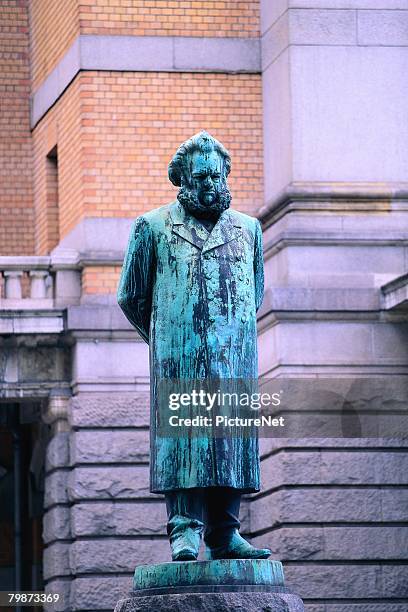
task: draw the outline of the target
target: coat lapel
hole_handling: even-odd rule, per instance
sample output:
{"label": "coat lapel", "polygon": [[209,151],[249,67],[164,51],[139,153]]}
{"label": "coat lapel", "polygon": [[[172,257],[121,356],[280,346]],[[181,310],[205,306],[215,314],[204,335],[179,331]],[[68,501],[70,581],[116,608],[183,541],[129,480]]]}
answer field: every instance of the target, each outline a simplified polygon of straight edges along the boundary
{"label": "coat lapel", "polygon": [[220,216],[212,231],[209,235],[203,247],[203,252],[211,250],[240,237],[240,233],[239,229],[241,225],[237,219],[234,219],[229,210],[225,210]]}
{"label": "coat lapel", "polygon": [[207,230],[191,215],[187,215],[182,205],[177,201],[171,208],[170,212],[173,224],[172,231],[195,246],[200,250],[202,249],[203,245],[208,238],[209,234]]}
{"label": "coat lapel", "polygon": [[219,218],[211,233],[208,232],[201,223],[194,218],[194,216],[186,213],[183,207],[179,202],[175,202],[172,206],[170,212],[173,224],[172,231],[204,252],[214,249],[239,237],[240,236],[239,229],[241,225],[237,219],[234,219],[229,210],[224,211]]}

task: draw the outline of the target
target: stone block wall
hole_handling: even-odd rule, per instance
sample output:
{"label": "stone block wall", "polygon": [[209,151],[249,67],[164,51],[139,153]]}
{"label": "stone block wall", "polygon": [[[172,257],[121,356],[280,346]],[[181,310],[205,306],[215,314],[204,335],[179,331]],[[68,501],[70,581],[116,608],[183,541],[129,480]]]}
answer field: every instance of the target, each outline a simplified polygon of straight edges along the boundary
{"label": "stone block wall", "polygon": [[[259,321],[260,373],[271,377],[343,380],[364,379],[367,391],[359,400],[366,409],[380,404],[386,412],[397,399],[400,382],[406,380],[408,358],[406,310],[401,302],[388,309],[383,298],[383,285],[406,274],[407,254],[404,229],[407,224],[406,139],[400,126],[405,107],[405,68],[407,56],[407,2],[373,0],[282,0],[274,2],[261,1],[262,58],[264,107],[265,206],[259,211],[264,223],[266,297]],[[407,447],[404,439],[349,437],[288,439],[263,444],[264,492],[251,501],[251,531],[256,542],[270,545],[285,562],[287,581],[303,596],[307,609],[316,612],[401,612],[407,607]]]}
{"label": "stone block wall", "polygon": [[276,2],[261,0],[262,57],[265,141],[265,202],[272,203],[288,188],[312,192],[323,189],[334,192],[385,190],[406,189],[407,135],[403,117],[406,111],[407,83],[402,76],[406,70],[408,5],[405,1],[351,0],[280,0]]}
{"label": "stone block wall", "polygon": [[250,526],[254,544],[269,546],[284,564],[286,581],[305,600],[306,610],[311,612],[386,611],[401,612],[406,608],[408,578],[406,560],[407,541],[406,512],[408,497],[406,474],[408,459],[408,447],[399,440],[347,439],[326,439],[317,440],[285,440],[278,444],[269,444],[262,457],[263,492],[252,499],[250,506]]}
{"label": "stone block wall", "polygon": [[144,393],[106,393],[80,394],[70,400],[67,415],[67,431],[54,436],[47,449],[47,475],[46,488],[51,494],[46,500],[46,513],[44,517],[44,540],[47,545],[44,557],[44,575],[48,592],[63,592],[64,598],[60,610],[99,610],[113,608],[116,599],[130,588],[133,566],[145,558],[155,559],[165,552],[163,506],[149,493],[148,466],[148,395]]}
{"label": "stone block wall", "polygon": [[[69,401],[66,431],[55,434],[47,448],[47,465],[45,513],[44,518],[44,575],[47,593],[58,592],[64,597],[57,610],[112,610],[116,601],[131,589],[133,572],[137,565],[170,560],[170,549],[166,534],[166,510],[163,496],[149,493],[149,391],[108,393],[80,393]],[[243,534],[249,531],[248,503],[244,501],[241,515]]]}
{"label": "stone block wall", "polygon": [[[385,198],[367,198],[364,202],[356,197],[327,199],[323,194],[316,199],[300,194],[279,205],[266,217],[264,230],[266,294],[259,320],[259,365],[262,376],[274,378],[291,378],[320,381],[347,382],[350,388],[360,388],[356,409],[380,407],[384,410],[406,405],[406,378],[408,358],[406,313],[403,309],[385,310],[381,287],[391,279],[400,276],[405,271],[406,249],[403,228],[406,224],[406,201],[395,201],[391,206]],[[283,562],[288,584],[300,594],[311,612],[355,612],[403,611],[408,603],[407,569],[408,445],[401,438],[359,437],[356,430],[352,437],[311,437],[310,432],[302,439],[263,440],[262,451],[263,490],[250,501],[250,531],[255,543],[269,546]]]}

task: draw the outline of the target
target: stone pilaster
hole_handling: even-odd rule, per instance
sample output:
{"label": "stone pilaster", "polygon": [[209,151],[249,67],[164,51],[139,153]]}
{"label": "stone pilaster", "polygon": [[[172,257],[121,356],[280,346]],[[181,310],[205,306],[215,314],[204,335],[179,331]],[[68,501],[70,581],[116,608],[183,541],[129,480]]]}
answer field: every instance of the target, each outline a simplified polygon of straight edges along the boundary
{"label": "stone pilaster", "polygon": [[70,426],[68,420],[68,407],[70,400],[70,393],[65,389],[53,389],[48,399],[43,403],[42,420],[51,427],[51,437],[46,450],[46,467],[43,530],[43,538],[45,546],[43,560],[43,575],[45,583],[45,589],[47,593],[57,593],[61,596],[59,602],[51,607],[56,612],[64,612],[69,609],[70,587],[72,578],[69,555],[72,539],[69,502],[67,489],[70,466],[69,444]]}
{"label": "stone pilaster", "polygon": [[[259,321],[260,375],[274,377],[369,378],[372,391],[360,400],[368,408],[388,397],[388,407],[399,398],[399,388],[408,370],[407,334],[408,324],[401,294],[397,299],[383,299],[406,271],[407,252],[408,194],[405,169],[408,161],[406,126],[401,127],[406,101],[407,4],[374,0],[338,2],[315,0],[264,2],[262,6],[263,83],[264,89],[265,204],[260,213],[264,228],[266,294]],[[316,612],[330,603],[330,609],[386,609],[389,605],[402,612],[404,603],[391,603],[406,596],[406,541],[401,522],[407,498],[402,479],[407,465],[407,444],[399,439],[351,438],[263,440],[263,495],[252,497],[250,514],[253,542],[258,546],[269,546],[284,563],[288,584],[304,598],[307,609]]]}

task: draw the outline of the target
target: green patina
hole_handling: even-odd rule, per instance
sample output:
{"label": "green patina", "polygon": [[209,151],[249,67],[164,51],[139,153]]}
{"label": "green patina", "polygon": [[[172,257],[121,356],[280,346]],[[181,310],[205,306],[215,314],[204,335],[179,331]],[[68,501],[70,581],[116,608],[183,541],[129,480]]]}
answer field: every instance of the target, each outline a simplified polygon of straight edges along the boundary
{"label": "green patina", "polygon": [[213,561],[183,562],[175,562],[152,565],[143,565],[136,568],[134,575],[133,589],[140,590],[157,588],[178,587],[205,586],[230,585],[284,587],[284,577],[282,564],[278,561],[262,560],[222,560]]}
{"label": "green patina", "polygon": [[[237,488],[245,492],[257,491],[260,487],[258,440],[255,435],[229,438],[203,437],[161,437],[157,435],[160,380],[257,379],[257,344],[256,313],[263,299],[263,264],[261,227],[256,219],[228,208],[230,198],[226,180],[230,167],[229,155],[224,148],[207,134],[203,133],[195,138],[198,144],[190,155],[184,143],[170,164],[169,175],[173,183],[181,187],[177,201],[144,214],[134,221],[118,290],[118,301],[126,316],[150,347],[151,399],[151,491],[159,492],[196,487],[220,486]],[[221,194],[220,201],[226,206],[214,221],[205,218],[201,221],[187,210],[185,204],[192,201],[191,193],[199,193],[206,206],[210,206],[215,193]]]}

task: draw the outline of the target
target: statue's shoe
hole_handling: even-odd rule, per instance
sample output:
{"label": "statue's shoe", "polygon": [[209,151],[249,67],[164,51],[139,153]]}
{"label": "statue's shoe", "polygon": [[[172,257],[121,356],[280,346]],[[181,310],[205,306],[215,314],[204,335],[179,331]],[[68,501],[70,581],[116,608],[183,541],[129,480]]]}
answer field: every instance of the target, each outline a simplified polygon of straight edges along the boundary
{"label": "statue's shoe", "polygon": [[172,560],[175,561],[192,561],[197,560],[198,553],[196,553],[194,549],[184,548],[175,552],[172,552]]}
{"label": "statue's shoe", "polygon": [[200,529],[199,530],[188,527],[185,529],[170,537],[170,542],[172,554],[172,561],[192,561],[197,559],[198,555],[201,537]]}
{"label": "statue's shoe", "polygon": [[237,530],[234,530],[233,534],[226,544],[218,547],[207,547],[207,558],[211,560],[220,559],[267,559],[271,554],[271,549],[259,549],[254,547],[250,544],[241,536]]}

